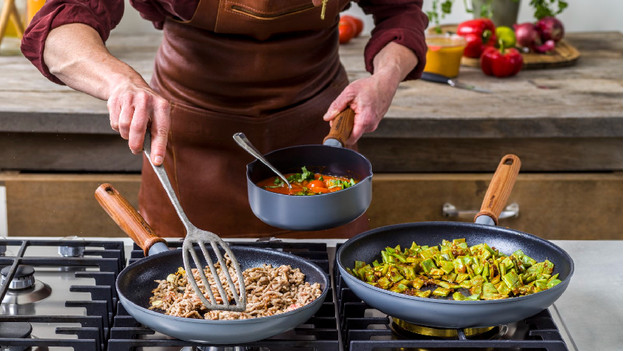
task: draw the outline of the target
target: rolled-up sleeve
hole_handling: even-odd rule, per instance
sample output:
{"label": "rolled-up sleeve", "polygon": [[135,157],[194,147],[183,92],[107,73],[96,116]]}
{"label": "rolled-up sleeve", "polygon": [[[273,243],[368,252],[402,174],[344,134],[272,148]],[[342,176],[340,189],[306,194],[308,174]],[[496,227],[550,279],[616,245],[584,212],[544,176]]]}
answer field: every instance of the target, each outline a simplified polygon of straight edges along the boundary
{"label": "rolled-up sleeve", "polygon": [[372,14],[375,26],[371,33],[371,37],[365,48],[364,55],[365,63],[367,71],[371,73],[374,71],[373,60],[379,51],[390,42],[395,42],[404,46],[412,50],[418,59],[418,65],[406,76],[405,80],[418,79],[421,75],[425,65],[427,48],[425,40],[425,31],[428,25],[428,18],[422,11],[422,0],[362,0],[357,3],[366,14]]}
{"label": "rolled-up sleeve", "polygon": [[48,68],[43,60],[43,53],[47,36],[51,30],[65,24],[74,23],[82,23],[90,26],[98,32],[103,41],[107,40],[111,30],[120,22],[124,9],[124,0],[108,0],[104,1],[96,0],[83,1],[77,0],[48,0],[38,13],[34,17],[27,28],[21,43],[21,50],[25,57],[37,67],[45,77],[58,84],[63,84],[60,80],[50,73]]}

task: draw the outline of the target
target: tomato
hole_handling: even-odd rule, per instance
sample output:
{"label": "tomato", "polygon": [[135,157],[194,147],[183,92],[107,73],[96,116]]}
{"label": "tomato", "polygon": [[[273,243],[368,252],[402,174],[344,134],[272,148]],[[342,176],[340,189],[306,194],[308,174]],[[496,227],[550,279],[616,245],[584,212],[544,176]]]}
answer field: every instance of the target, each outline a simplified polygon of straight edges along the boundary
{"label": "tomato", "polygon": [[312,188],[309,188],[308,191],[315,194],[319,194],[326,193],[330,192],[330,190],[326,188],[322,187],[316,187]]}
{"label": "tomato", "polygon": [[322,194],[337,191],[350,186],[345,184],[355,183],[355,181],[344,177],[325,175],[318,173],[313,174],[306,169],[306,167],[302,167],[302,173],[288,173],[283,175],[289,180],[292,187],[291,190],[279,177],[272,176],[256,183],[256,185],[268,191],[288,195],[300,196]]}
{"label": "tomato", "polygon": [[354,37],[356,29],[354,23],[348,20],[343,20],[341,17],[339,24],[338,31],[339,29],[339,43],[341,44],[345,44],[347,43]]}
{"label": "tomato", "polygon": [[325,188],[326,186],[324,182],[319,180],[312,180],[308,182],[307,187],[310,188]]}
{"label": "tomato", "polygon": [[349,21],[353,23],[355,27],[355,30],[354,37],[358,37],[361,33],[364,25],[362,20],[359,18],[349,15],[341,15],[341,20],[343,19]]}

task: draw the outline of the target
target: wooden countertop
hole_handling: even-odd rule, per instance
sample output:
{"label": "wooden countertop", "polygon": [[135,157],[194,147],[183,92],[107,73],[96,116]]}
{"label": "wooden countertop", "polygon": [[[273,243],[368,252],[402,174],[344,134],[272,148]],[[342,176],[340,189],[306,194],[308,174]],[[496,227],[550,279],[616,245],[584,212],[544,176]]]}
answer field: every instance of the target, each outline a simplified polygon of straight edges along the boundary
{"label": "wooden countertop", "polygon": [[[363,153],[368,152],[378,140],[511,140],[521,139],[544,140],[558,139],[610,140],[607,147],[596,151],[601,154],[608,152],[616,145],[620,146],[607,161],[608,165],[587,166],[590,170],[621,169],[622,149],[622,32],[592,32],[588,33],[567,33],[566,40],[577,48],[582,56],[572,67],[521,71],[517,76],[503,79],[485,76],[478,68],[462,66],[458,80],[491,90],[493,94],[483,94],[419,80],[402,83],[386,116],[376,132],[365,135],[362,142]],[[115,135],[109,126],[105,102],[48,81],[22,56],[0,56],[0,133],[87,134]],[[132,66],[149,80],[157,47],[162,33],[128,36],[122,36],[113,32],[107,44],[112,53]],[[369,75],[364,69],[362,53],[367,38],[361,37],[340,48],[342,60],[352,80]],[[425,165],[416,165],[425,171],[435,170]],[[399,167],[389,167],[389,171],[404,171]],[[479,166],[467,170],[481,170]],[[484,170],[492,168],[488,163]],[[535,170],[543,169],[536,165]]]}
{"label": "wooden countertop", "polygon": [[[534,136],[622,136],[622,34],[615,32],[569,33],[566,40],[578,48],[582,56],[573,67],[521,71],[516,77],[502,79],[486,76],[476,68],[462,66],[458,80],[491,90],[494,94],[481,94],[423,81],[402,82],[384,122],[377,132],[369,136],[418,137],[444,136],[453,137],[483,137],[488,136],[511,137],[530,133]],[[106,124],[102,129],[100,123],[63,123],[75,115],[107,117],[106,103],[47,81],[23,56],[0,56],[0,78],[2,82],[0,98],[0,131],[71,131],[78,127],[83,132],[112,133]],[[113,54],[131,65],[148,79],[151,75],[154,55],[161,37],[159,32],[137,36],[122,36],[113,34],[107,44]],[[341,57],[351,80],[367,76],[361,54],[367,38],[361,37],[341,47]],[[24,118],[38,124],[27,123]],[[409,123],[417,119],[419,124]]]}

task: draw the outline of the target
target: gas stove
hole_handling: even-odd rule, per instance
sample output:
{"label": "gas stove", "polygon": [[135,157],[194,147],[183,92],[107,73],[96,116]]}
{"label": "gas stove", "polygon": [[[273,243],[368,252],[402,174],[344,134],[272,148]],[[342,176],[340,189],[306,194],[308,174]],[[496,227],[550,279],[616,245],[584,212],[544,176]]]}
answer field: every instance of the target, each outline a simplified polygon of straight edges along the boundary
{"label": "gas stove", "polygon": [[[114,285],[118,273],[127,265],[143,257],[143,251],[135,245],[131,247],[123,240],[91,240],[72,237],[52,240],[8,239],[0,240],[0,264],[1,268],[0,293],[2,299],[0,319],[0,350],[73,350],[80,351],[181,350],[291,350],[296,348],[306,350],[438,350],[454,349],[487,350],[531,350],[564,351],[569,350],[550,312],[546,310],[533,317],[512,324],[474,330],[435,330],[412,325],[388,316],[368,306],[356,297],[344,283],[333,264],[335,247],[319,241],[254,241],[236,240],[230,244],[263,247],[289,252],[315,262],[330,275],[332,284],[323,305],[314,317],[289,331],[262,341],[242,345],[212,346],[177,340],[144,327],[132,318],[118,301]],[[182,240],[169,240],[169,247],[181,247]]]}
{"label": "gas stove", "polygon": [[117,299],[114,283],[117,275],[125,265],[125,254],[123,242],[92,241],[74,237],[55,240],[26,240],[6,239],[0,240],[0,263],[2,276],[0,282],[0,295],[2,299],[0,319],[0,350],[56,350],[97,351],[105,349]]}

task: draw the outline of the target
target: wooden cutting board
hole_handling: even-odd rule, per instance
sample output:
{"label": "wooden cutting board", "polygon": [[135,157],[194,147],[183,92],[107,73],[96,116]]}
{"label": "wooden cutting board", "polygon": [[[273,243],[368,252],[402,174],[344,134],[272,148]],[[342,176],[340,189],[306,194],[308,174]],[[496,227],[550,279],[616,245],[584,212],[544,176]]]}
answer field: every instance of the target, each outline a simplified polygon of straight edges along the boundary
{"label": "wooden cutting board", "polygon": [[[523,69],[540,69],[547,68],[564,67],[574,65],[580,56],[579,51],[573,46],[567,43],[564,39],[558,42],[554,50],[546,54],[530,53],[522,53],[523,59]],[[479,59],[475,58],[462,57],[461,65],[476,67],[480,67]]]}
{"label": "wooden cutting board", "polygon": [[[524,63],[523,65],[523,69],[537,69],[563,67],[574,65],[580,57],[579,51],[573,46],[564,40],[563,38],[556,46],[552,52],[544,54],[532,53],[522,53]],[[475,67],[480,67],[479,58],[472,58],[462,57],[461,65]],[[457,25],[442,25],[441,27],[443,33],[455,33],[456,31]],[[431,34],[433,29],[428,29]]]}

